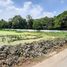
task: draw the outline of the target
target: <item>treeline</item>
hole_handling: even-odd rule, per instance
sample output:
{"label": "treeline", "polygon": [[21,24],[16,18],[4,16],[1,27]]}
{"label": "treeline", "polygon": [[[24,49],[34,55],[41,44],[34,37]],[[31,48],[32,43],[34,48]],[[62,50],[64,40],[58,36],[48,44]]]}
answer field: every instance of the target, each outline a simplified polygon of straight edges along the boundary
{"label": "treeline", "polygon": [[67,11],[62,12],[64,13],[59,14],[59,15],[52,18],[45,17],[38,19],[34,19],[29,15],[28,14],[27,19],[22,18],[20,15],[17,15],[10,19],[8,22],[3,19],[0,20],[0,29],[35,29],[40,30],[41,29],[45,30],[46,28],[48,30],[53,29],[51,30],[55,29],[62,30],[67,30]]}

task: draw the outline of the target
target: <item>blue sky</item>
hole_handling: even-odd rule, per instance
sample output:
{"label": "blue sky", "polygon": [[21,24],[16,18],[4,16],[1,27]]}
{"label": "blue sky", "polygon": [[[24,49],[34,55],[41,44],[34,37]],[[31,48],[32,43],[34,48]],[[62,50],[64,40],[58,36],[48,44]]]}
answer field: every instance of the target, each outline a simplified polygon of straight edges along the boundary
{"label": "blue sky", "polygon": [[27,15],[30,15],[34,18],[38,18],[48,16],[48,17],[52,17],[61,13],[65,10],[67,10],[67,0],[0,0],[0,19],[2,19],[2,18],[6,20],[7,20],[12,17],[16,15],[20,15],[25,18],[26,18]]}

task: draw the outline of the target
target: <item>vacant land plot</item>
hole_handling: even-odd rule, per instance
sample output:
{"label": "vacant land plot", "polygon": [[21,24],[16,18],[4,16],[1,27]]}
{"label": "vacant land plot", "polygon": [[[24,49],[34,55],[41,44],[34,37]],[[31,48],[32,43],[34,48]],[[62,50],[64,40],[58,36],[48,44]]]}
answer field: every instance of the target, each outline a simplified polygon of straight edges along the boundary
{"label": "vacant land plot", "polygon": [[9,30],[0,30],[0,67],[11,67],[9,66],[14,67],[25,67],[26,64],[26,67],[29,65],[32,65],[33,63],[35,64],[39,62],[40,60],[40,62],[49,57],[57,53],[66,48],[67,48],[67,39],[64,38],[67,38],[67,32],[45,32],[41,31],[43,32],[37,31],[39,32],[35,31],[23,31]]}
{"label": "vacant land plot", "polygon": [[16,44],[28,42],[37,41],[41,39],[45,39],[45,40],[49,39],[60,38],[66,38],[67,36],[67,32],[38,32],[40,31],[36,32],[30,32],[18,31],[14,30],[16,31],[6,30],[0,30],[0,41],[1,45],[10,45],[8,44],[12,45],[16,45]]}

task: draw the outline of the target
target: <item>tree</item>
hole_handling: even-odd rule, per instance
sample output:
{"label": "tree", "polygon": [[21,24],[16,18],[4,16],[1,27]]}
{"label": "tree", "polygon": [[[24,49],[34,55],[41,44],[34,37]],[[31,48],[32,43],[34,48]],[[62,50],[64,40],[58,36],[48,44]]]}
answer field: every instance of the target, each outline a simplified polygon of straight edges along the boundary
{"label": "tree", "polygon": [[33,28],[36,29],[52,29],[54,25],[53,21],[55,20],[53,18],[43,17],[45,18],[36,19],[33,23]]}
{"label": "tree", "polygon": [[24,19],[19,15],[15,15],[17,16],[13,17],[9,23],[9,25],[11,24],[13,26],[10,26],[11,28],[18,29],[25,29],[27,27],[27,23],[25,19]]}
{"label": "tree", "polygon": [[33,29],[37,29],[38,30],[42,29],[42,25],[40,21],[36,20],[34,20],[33,25]]}
{"label": "tree", "polygon": [[65,24],[67,23],[66,21],[67,17],[66,19],[67,15],[67,11],[64,11],[64,12],[60,14],[53,19],[55,19],[54,23],[54,27],[57,29],[62,29]]}
{"label": "tree", "polygon": [[27,19],[22,18],[20,15],[17,15],[10,19],[8,22],[3,19],[0,20],[0,29],[8,28],[11,29],[9,28],[14,29],[39,29],[37,30],[44,29],[58,29],[59,30],[60,29],[67,30],[67,11],[62,12],[64,13],[59,14],[59,15],[52,18],[46,17],[41,18],[37,19],[31,19],[33,18],[29,15],[28,14]]}
{"label": "tree", "polygon": [[61,20],[61,29],[67,29],[67,16],[62,19]]}
{"label": "tree", "polygon": [[3,19],[1,19],[0,22],[0,29],[7,28],[7,24],[9,24]]}
{"label": "tree", "polygon": [[28,29],[32,29],[33,27],[33,20],[31,16],[29,15],[27,15],[27,25]]}

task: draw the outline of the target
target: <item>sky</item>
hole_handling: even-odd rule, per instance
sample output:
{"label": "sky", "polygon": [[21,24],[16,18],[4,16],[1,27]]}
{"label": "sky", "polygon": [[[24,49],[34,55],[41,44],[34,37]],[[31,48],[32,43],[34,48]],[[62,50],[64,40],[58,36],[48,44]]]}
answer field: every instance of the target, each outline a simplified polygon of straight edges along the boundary
{"label": "sky", "polygon": [[20,15],[24,18],[26,18],[27,15],[31,15],[34,19],[37,18],[46,17],[44,16],[52,17],[57,15],[61,13],[66,10],[67,10],[67,0],[0,0],[0,19],[3,19],[8,20],[10,18],[14,17],[16,15]]}

